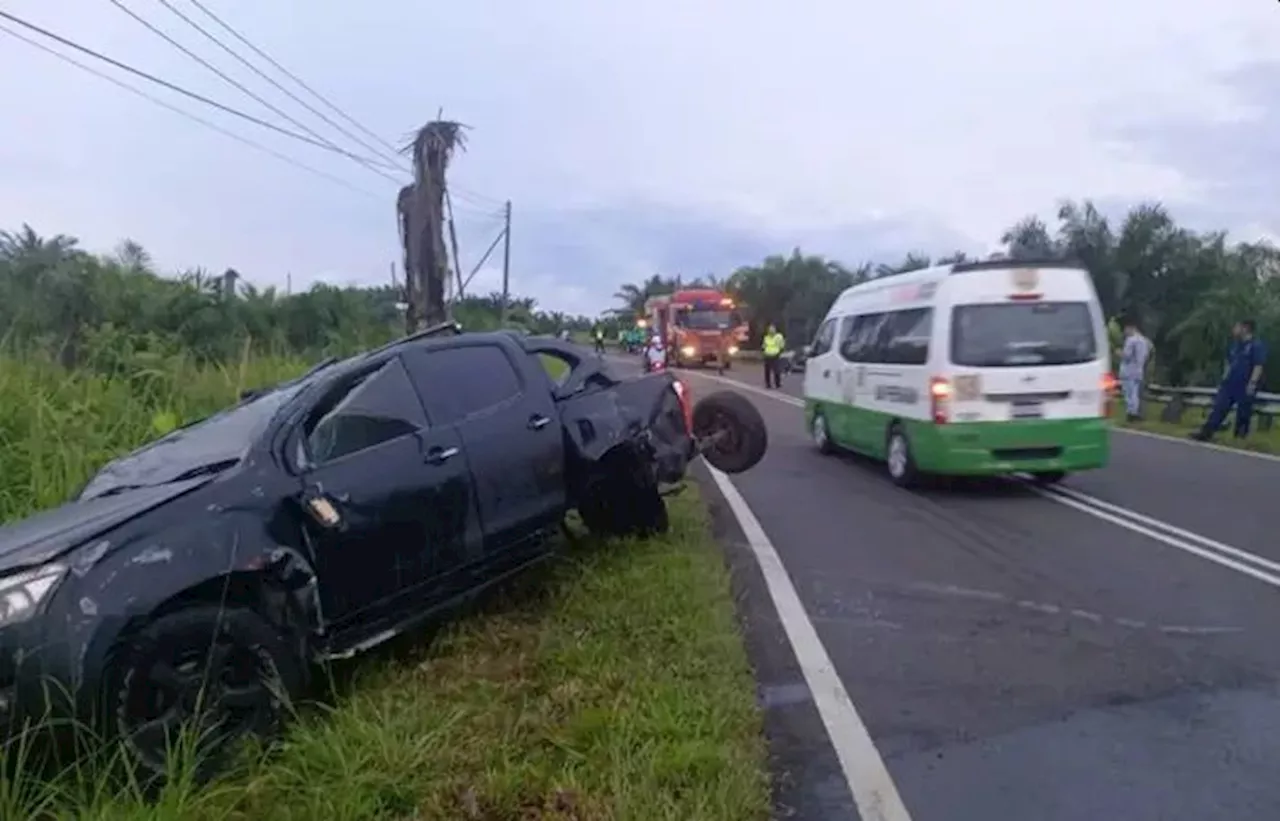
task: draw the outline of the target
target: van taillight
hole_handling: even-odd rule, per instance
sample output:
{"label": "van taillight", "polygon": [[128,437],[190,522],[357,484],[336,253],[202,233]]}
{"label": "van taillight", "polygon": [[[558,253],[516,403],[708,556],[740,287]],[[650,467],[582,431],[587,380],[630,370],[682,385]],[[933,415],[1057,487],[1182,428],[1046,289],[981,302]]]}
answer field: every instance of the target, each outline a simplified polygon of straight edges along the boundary
{"label": "van taillight", "polygon": [[1118,381],[1113,373],[1107,371],[1103,376],[1101,382],[1101,411],[1104,418],[1109,418],[1111,414],[1112,401],[1118,390]]}
{"label": "van taillight", "polygon": [[950,402],[952,394],[952,388],[947,379],[940,377],[931,377],[929,386],[931,409],[931,414],[934,424],[946,424],[949,420]]}
{"label": "van taillight", "polygon": [[685,424],[687,433],[692,435],[693,431],[693,414],[692,403],[689,388],[681,381],[677,379],[672,379],[672,385],[681,407],[682,414]]}

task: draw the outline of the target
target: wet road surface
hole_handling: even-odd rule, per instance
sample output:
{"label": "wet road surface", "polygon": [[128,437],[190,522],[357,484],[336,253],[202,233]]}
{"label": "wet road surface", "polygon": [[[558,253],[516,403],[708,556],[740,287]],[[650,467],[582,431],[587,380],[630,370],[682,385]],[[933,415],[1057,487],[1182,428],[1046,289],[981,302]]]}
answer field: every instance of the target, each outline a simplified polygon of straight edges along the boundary
{"label": "wet road surface", "polygon": [[[1280,641],[1280,541],[1273,534],[1280,463],[1116,432],[1110,467],[1066,480],[1060,491],[1039,491],[1015,480],[953,481],[910,493],[889,484],[881,465],[854,456],[821,456],[805,435],[798,400],[800,377],[792,375],[782,394],[762,394],[760,372],[747,366],[722,378],[686,371],[696,396],[735,386],[757,405],[769,426],[770,450],[760,466],[732,480],[777,551],[808,614],[914,821],[1125,819],[1269,821],[1280,817]],[[748,634],[767,710],[786,714],[771,721],[780,786],[779,809],[801,819],[857,818],[848,789],[820,744],[822,725],[804,712],[807,688],[775,641]],[[768,631],[768,613],[748,615],[749,631]],[[768,599],[745,591],[748,607],[767,609]]]}

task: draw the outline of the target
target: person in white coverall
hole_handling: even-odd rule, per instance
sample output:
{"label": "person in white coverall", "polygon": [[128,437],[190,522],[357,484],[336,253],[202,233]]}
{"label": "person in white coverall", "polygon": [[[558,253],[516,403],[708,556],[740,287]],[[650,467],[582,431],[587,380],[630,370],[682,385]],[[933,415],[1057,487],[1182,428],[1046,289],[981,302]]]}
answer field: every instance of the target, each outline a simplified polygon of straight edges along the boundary
{"label": "person in white coverall", "polygon": [[654,370],[656,367],[665,363],[665,350],[660,334],[654,334],[651,339],[646,349],[647,365],[648,370]]}
{"label": "person in white coverall", "polygon": [[1121,353],[1119,369],[1119,378],[1129,421],[1137,421],[1141,419],[1142,390],[1146,372],[1152,349],[1151,341],[1140,332],[1136,320],[1128,319],[1124,326],[1124,341]]}

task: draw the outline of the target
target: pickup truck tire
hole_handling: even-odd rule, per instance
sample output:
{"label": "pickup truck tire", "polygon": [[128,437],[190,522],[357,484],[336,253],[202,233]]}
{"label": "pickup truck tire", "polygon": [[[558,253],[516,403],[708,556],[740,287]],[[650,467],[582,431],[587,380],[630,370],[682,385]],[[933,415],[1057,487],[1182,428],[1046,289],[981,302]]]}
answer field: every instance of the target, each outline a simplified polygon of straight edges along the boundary
{"label": "pickup truck tire", "polygon": [[602,537],[651,536],[667,532],[669,528],[669,517],[665,502],[653,477],[644,469],[639,456],[624,448],[619,448],[602,459],[595,475],[589,482],[577,509],[583,522],[591,534]]}
{"label": "pickup truck tire", "polygon": [[768,447],[768,433],[764,420],[754,404],[743,395],[732,391],[720,391],[708,395],[693,407],[693,432],[702,455],[714,467],[728,474],[741,473],[755,466],[763,457]]}

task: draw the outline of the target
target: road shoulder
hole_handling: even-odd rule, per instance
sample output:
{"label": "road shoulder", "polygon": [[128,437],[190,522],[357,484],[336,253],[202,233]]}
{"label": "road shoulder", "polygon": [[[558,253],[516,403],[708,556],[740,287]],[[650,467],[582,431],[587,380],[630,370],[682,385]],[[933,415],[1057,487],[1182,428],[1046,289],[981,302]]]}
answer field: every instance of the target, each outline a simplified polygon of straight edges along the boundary
{"label": "road shoulder", "polygon": [[764,728],[768,746],[774,817],[803,821],[835,821],[859,818],[849,787],[806,680],[768,591],[764,575],[737,518],[705,466],[699,463],[693,472],[711,519],[713,536],[722,547],[730,571],[731,587],[749,659],[757,681],[757,697],[764,715]]}

